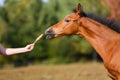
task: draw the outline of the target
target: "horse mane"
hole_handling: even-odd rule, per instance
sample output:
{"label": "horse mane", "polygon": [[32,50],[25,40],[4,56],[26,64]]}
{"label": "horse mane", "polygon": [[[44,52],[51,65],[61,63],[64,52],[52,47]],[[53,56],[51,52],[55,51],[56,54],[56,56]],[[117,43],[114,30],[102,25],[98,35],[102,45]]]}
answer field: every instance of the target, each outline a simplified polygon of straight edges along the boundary
{"label": "horse mane", "polygon": [[[87,17],[92,19],[96,21],[101,23],[101,24],[105,25],[115,31],[119,33],[120,33],[120,25],[116,20],[112,19],[113,20],[108,19],[103,16],[91,13],[85,13],[84,11],[84,15],[86,15],[83,17]],[[81,15],[81,14],[80,13],[80,15]],[[82,16],[83,16],[83,15],[82,14]]]}

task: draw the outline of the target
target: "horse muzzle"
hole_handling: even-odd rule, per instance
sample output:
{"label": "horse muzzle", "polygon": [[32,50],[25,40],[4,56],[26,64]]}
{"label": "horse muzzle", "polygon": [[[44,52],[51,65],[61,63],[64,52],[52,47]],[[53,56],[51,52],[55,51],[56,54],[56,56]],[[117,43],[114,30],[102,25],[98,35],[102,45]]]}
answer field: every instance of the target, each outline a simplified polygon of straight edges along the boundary
{"label": "horse muzzle", "polygon": [[55,33],[49,28],[45,31],[46,39],[51,39],[55,37]]}

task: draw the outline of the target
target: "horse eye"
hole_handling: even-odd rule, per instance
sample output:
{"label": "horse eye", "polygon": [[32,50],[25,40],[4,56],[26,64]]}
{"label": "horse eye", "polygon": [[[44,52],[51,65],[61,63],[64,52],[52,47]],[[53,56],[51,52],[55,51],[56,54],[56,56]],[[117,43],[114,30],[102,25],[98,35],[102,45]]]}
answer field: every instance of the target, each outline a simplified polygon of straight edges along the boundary
{"label": "horse eye", "polygon": [[71,21],[69,20],[65,20],[66,23],[67,21],[67,23]]}

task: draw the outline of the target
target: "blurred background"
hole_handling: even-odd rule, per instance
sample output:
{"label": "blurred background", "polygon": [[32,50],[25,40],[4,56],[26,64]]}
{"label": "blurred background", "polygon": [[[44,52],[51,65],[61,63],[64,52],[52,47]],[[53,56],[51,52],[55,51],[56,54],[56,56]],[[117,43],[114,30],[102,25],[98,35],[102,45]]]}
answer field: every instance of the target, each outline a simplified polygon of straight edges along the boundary
{"label": "blurred background", "polygon": [[[109,19],[114,19],[118,21],[120,21],[120,0],[0,0],[0,43],[6,47],[22,47],[33,42],[36,38],[38,36],[46,30],[47,28],[56,23],[65,17],[66,15],[71,13],[73,8],[80,2],[83,7],[85,12],[89,12],[94,13],[105,16]],[[33,51],[31,52],[26,53],[17,55],[9,56],[4,56],[0,55],[0,68],[2,68],[8,65],[15,67],[32,65],[37,64],[64,64],[80,62],[101,61],[100,57],[96,54],[95,50],[92,47],[84,38],[76,36],[66,36],[58,38],[51,40],[46,40],[45,37],[38,41]],[[54,79],[50,79],[48,80],[52,80]]]}
{"label": "blurred background", "polygon": [[[102,63],[102,61],[93,48],[84,38],[76,36],[65,36],[51,40],[46,40],[44,36],[40,41],[37,42],[33,51],[27,53],[10,56],[4,56],[0,55],[0,80],[110,80],[107,76],[106,71]],[[83,7],[85,12],[95,13],[103,16],[109,19],[113,19],[119,22],[120,20],[120,0],[0,0],[0,43],[6,47],[10,47],[14,48],[26,46],[28,44],[33,43],[37,36],[44,32],[47,28],[56,23],[65,17],[66,15],[71,13],[73,8],[76,7],[79,2]]]}

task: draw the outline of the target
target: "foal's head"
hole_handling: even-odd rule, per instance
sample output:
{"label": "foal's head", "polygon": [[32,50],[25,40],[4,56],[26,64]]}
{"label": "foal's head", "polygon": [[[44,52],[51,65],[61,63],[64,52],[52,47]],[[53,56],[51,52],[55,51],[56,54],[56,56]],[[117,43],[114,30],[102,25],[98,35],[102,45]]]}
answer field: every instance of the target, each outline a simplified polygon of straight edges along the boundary
{"label": "foal's head", "polygon": [[80,4],[78,4],[78,6],[74,9],[74,13],[71,14],[67,16],[62,20],[56,24],[47,29],[45,33],[46,34],[46,38],[49,39],[62,36],[66,35],[77,34],[78,28],[78,26],[81,26],[79,25],[81,16],[80,14],[84,13],[83,12],[82,8]]}

